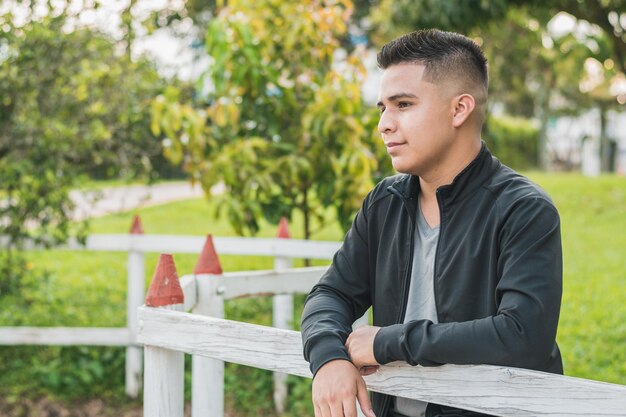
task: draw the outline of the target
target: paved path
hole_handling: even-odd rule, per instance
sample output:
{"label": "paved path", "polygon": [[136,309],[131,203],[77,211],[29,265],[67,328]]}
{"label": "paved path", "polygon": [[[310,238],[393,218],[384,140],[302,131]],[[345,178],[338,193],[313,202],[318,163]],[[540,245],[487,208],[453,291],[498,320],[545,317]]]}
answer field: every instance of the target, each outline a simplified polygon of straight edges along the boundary
{"label": "paved path", "polygon": [[200,197],[205,195],[198,183],[193,187],[187,182],[170,182],[154,185],[135,185],[106,188],[98,191],[70,191],[70,197],[76,205],[73,217],[77,220],[93,217],[97,217],[128,210],[180,200]]}

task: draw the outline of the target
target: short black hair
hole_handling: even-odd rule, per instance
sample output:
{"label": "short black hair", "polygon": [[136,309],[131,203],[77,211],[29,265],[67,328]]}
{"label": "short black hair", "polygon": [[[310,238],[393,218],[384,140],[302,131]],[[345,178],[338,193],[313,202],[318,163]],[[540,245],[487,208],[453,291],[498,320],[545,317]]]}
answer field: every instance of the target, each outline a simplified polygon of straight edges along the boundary
{"label": "short black hair", "polygon": [[383,46],[377,57],[378,66],[382,69],[386,69],[390,66],[405,63],[417,63],[425,66],[424,75],[425,80],[436,82],[451,78],[461,78],[484,87],[485,95],[488,89],[488,67],[487,60],[480,46],[466,36],[452,32],[447,32],[435,29],[426,29],[409,33],[397,38]]}

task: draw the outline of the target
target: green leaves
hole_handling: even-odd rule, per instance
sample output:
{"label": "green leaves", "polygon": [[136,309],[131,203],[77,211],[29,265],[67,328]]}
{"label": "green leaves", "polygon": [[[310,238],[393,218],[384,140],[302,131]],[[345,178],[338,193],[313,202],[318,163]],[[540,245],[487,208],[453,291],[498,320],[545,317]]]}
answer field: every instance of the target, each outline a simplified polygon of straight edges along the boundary
{"label": "green leaves", "polygon": [[71,223],[72,206],[69,196],[70,189],[77,187],[80,176],[146,178],[154,174],[152,162],[163,165],[161,140],[151,133],[149,101],[162,90],[164,83],[151,65],[141,58],[134,61],[119,53],[115,42],[88,28],[77,28],[71,32],[67,31],[68,13],[60,9],[49,16],[30,20],[17,28],[10,14],[0,16],[0,165],[0,235],[8,235],[11,247],[19,249],[26,238],[33,238],[47,244],[62,242],[71,234],[83,235],[85,226]]}
{"label": "green leaves", "polygon": [[213,62],[205,77],[210,80],[211,92],[203,108],[181,102],[173,97],[160,97],[152,103],[154,133],[162,132],[169,142],[166,155],[173,161],[182,161],[191,178],[200,180],[207,194],[216,183],[222,183],[226,190],[220,198],[222,210],[227,210],[230,221],[239,233],[255,233],[258,229],[258,220],[263,217],[273,222],[297,209],[305,215],[305,238],[311,234],[310,218],[319,217],[324,207],[334,207],[346,227],[372,183],[372,176],[378,167],[377,151],[364,152],[373,142],[373,120],[361,100],[360,83],[364,71],[359,59],[350,55],[341,64],[341,73],[333,58],[347,29],[346,23],[352,11],[352,3],[346,0],[330,3],[320,1],[290,2],[240,0],[229,2],[227,7],[220,7],[216,16],[209,24],[206,35],[206,48]]}

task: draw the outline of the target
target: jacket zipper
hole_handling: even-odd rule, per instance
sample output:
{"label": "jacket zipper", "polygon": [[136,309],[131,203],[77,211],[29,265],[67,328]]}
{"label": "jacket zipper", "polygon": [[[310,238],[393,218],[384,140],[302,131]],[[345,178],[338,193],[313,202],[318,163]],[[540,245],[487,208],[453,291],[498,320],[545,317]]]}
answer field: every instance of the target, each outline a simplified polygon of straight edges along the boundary
{"label": "jacket zipper", "polygon": [[437,321],[441,323],[441,319],[439,311],[437,289],[438,263],[439,254],[441,239],[443,235],[444,229],[443,206],[441,196],[439,190],[437,190],[436,193],[439,209],[440,218],[439,229],[439,236],[437,240],[434,263],[433,272],[433,295],[435,299],[436,312],[437,316]]}
{"label": "jacket zipper", "polygon": [[402,291],[402,302],[400,312],[396,320],[397,323],[402,323],[404,319],[405,314],[408,301],[408,289],[410,281],[412,270],[412,262],[414,255],[415,222],[410,217],[411,223],[410,240],[409,251],[409,255],[407,268],[407,272],[405,278],[403,282]]}
{"label": "jacket zipper", "polygon": [[402,302],[398,317],[395,319],[396,323],[401,323],[405,314],[408,298],[408,284],[410,281],[410,277],[412,270],[412,262],[414,253],[415,223],[413,216],[410,211],[409,205],[406,198],[398,191],[390,187],[389,190],[400,198],[403,203],[403,206],[407,211],[411,225],[410,233],[409,252],[407,271],[402,287]]}

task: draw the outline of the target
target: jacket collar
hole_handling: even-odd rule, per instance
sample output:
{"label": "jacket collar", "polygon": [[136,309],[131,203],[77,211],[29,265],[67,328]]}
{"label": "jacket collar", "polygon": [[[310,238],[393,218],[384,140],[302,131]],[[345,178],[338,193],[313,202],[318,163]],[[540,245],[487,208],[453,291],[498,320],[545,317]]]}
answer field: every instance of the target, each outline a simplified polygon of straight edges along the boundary
{"label": "jacket collar", "polygon": [[[487,180],[500,165],[499,161],[493,157],[483,140],[479,153],[475,159],[469,164],[456,176],[451,184],[442,186],[437,189],[437,194],[440,195],[443,201],[448,204],[461,200],[470,195]],[[387,189],[391,192],[399,195],[409,202],[416,202],[419,191],[419,176],[408,175],[402,175]]]}

